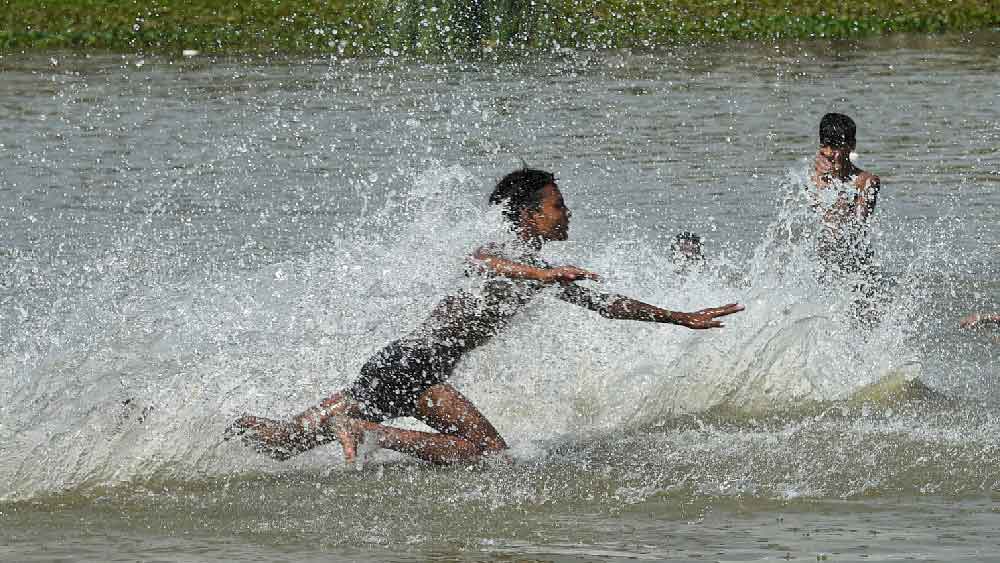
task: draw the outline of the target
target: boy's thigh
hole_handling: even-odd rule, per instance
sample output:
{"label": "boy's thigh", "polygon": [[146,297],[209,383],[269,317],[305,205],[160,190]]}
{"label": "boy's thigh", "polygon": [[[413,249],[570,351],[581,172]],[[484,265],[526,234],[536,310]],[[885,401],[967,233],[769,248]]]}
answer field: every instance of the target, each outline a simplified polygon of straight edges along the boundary
{"label": "boy's thigh", "polygon": [[441,433],[460,436],[473,442],[486,451],[499,451],[507,448],[506,443],[486,417],[463,395],[451,385],[442,383],[430,387],[423,392],[416,402],[416,417]]}

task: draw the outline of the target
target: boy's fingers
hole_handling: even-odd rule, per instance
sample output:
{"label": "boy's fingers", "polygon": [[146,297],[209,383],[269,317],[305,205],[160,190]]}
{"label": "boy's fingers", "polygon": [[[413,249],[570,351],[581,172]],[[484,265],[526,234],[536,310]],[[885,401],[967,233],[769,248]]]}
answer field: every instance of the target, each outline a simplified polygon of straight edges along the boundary
{"label": "boy's fingers", "polygon": [[572,276],[574,280],[585,279],[598,280],[599,276],[594,272],[590,271],[580,268],[573,267]]}
{"label": "boy's fingers", "polygon": [[744,310],[745,308],[743,305],[735,304],[729,304],[717,309],[717,314],[714,316],[722,316],[732,314]]}
{"label": "boy's fingers", "polygon": [[733,303],[725,306],[705,309],[700,312],[714,318],[715,317],[723,316],[739,312],[745,309],[745,307],[741,305]]}

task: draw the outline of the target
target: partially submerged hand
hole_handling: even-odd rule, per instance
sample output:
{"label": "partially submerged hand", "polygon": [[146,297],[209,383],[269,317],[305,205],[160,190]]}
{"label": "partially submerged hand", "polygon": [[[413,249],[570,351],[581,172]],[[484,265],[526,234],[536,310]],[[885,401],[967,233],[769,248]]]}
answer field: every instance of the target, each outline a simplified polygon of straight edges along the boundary
{"label": "partially submerged hand", "polygon": [[693,329],[700,329],[719,328],[725,326],[721,321],[715,319],[742,311],[746,308],[742,305],[733,303],[724,306],[704,309],[691,313],[674,313],[677,324]]}
{"label": "partially submerged hand", "polygon": [[353,464],[357,460],[358,452],[358,448],[362,443],[364,435],[364,422],[344,416],[334,416],[329,419],[326,424],[328,432],[332,433],[341,444],[346,464]]}

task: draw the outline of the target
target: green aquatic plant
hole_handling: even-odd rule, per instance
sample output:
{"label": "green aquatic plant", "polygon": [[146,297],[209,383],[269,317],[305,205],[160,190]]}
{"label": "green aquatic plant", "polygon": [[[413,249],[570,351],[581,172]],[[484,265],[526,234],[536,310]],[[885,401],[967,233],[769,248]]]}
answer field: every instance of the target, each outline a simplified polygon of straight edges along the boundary
{"label": "green aquatic plant", "polygon": [[217,0],[130,0],[5,0],[5,10],[0,11],[0,50],[77,49],[172,52],[188,49],[214,53],[335,53],[347,55],[408,55],[421,57],[462,56],[557,48],[626,48],[667,46],[679,41],[839,39],[900,32],[931,33],[984,29],[1000,26],[1000,0],[875,0],[835,5],[815,0],[794,3],[783,0],[333,0],[227,1]]}

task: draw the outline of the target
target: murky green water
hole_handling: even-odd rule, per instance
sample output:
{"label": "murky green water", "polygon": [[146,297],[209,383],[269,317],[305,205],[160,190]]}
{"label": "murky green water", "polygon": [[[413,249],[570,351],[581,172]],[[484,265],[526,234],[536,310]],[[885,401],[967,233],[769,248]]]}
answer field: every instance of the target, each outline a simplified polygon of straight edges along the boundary
{"label": "murky green water", "polygon": [[[990,33],[968,38],[896,38],[855,45],[731,46],[654,53],[562,52],[517,64],[426,65],[396,61],[149,59],[60,53],[0,58],[0,559],[15,561],[276,561],[939,560],[992,560],[1000,542],[994,498],[1000,484],[998,330],[959,331],[956,320],[969,311],[1000,310],[1000,38]],[[466,358],[454,379],[511,443],[512,465],[435,469],[387,452],[375,452],[361,470],[346,469],[334,447],[278,464],[220,438],[226,423],[245,410],[286,417],[349,383],[368,354],[420,321],[432,303],[459,283],[463,255],[496,232],[483,203],[491,184],[522,161],[555,171],[574,214],[571,240],[546,251],[553,261],[581,264],[605,274],[605,287],[679,310],[739,300],[749,307],[723,331],[710,334],[608,321],[544,298],[504,335]],[[817,122],[826,111],[845,111],[859,121],[859,163],[884,179],[874,232],[877,259],[894,282],[881,324],[867,332],[848,321],[851,288],[823,285],[812,273],[794,197],[815,147]],[[704,234],[711,267],[683,277],[669,265],[669,238],[682,229]]]}

